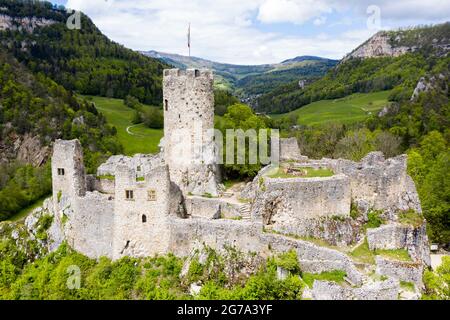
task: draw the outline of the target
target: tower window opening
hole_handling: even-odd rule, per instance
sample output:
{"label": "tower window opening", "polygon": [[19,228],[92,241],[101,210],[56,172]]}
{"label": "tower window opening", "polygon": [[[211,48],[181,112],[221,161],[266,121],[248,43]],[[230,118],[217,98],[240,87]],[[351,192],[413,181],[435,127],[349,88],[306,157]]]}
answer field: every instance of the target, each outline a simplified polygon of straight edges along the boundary
{"label": "tower window opening", "polygon": [[168,101],[166,98],[164,101],[165,111],[168,111]]}
{"label": "tower window opening", "polygon": [[142,223],[146,223],[147,222],[147,218],[145,214],[143,215],[142,216]]}
{"label": "tower window opening", "polygon": [[134,199],[134,195],[133,190],[126,190],[125,192],[126,200],[132,200]]}
{"label": "tower window opening", "polygon": [[148,201],[156,201],[156,190],[152,189],[148,190],[147,197],[148,195]]}
{"label": "tower window opening", "polygon": [[64,168],[59,168],[57,169],[58,175],[63,176],[65,175],[65,171]]}
{"label": "tower window opening", "polygon": [[200,71],[196,69],[195,72],[195,77],[199,77],[200,75]]}

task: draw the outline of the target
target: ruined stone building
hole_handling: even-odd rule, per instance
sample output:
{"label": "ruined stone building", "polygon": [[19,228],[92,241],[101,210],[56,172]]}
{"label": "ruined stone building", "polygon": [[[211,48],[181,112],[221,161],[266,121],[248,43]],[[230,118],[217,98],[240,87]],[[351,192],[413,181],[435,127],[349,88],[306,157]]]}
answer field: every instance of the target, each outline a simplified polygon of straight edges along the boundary
{"label": "ruined stone building", "polygon": [[[163,99],[165,135],[161,153],[155,155],[113,156],[99,167],[96,175],[85,175],[81,145],[77,140],[55,141],[52,162],[53,197],[45,203],[43,209],[56,217],[49,233],[54,246],[64,240],[75,249],[91,258],[105,256],[115,259],[125,256],[141,257],[172,252],[180,256],[187,256],[200,245],[206,245],[220,250],[226,246],[233,246],[244,252],[254,252],[263,256],[292,249],[296,251],[302,270],[309,272],[345,270],[348,280],[355,285],[366,285],[372,268],[399,280],[412,281],[420,285],[421,277],[417,276],[430,261],[424,224],[420,227],[401,224],[398,215],[404,212],[422,213],[414,183],[406,172],[406,155],[386,160],[380,152],[371,153],[360,162],[338,159],[311,160],[301,154],[295,139],[281,139],[280,144],[281,167],[266,166],[251,182],[226,190],[220,183],[219,167],[215,161],[214,138],[205,133],[214,126],[213,76],[209,70],[164,70]],[[318,245],[307,239],[317,239],[342,248],[356,245],[366,238],[371,249],[406,249],[413,261],[404,268],[404,263],[393,268],[384,268],[386,261],[378,259],[376,265],[359,265],[344,251]],[[367,215],[375,209],[384,220],[385,224],[366,233]],[[315,170],[324,170],[330,174],[324,176],[305,176]],[[188,145],[191,140],[195,148],[180,151],[180,143]],[[383,286],[398,289],[398,281]],[[203,134],[199,140],[194,136],[199,129]],[[354,296],[361,293],[351,291]]]}

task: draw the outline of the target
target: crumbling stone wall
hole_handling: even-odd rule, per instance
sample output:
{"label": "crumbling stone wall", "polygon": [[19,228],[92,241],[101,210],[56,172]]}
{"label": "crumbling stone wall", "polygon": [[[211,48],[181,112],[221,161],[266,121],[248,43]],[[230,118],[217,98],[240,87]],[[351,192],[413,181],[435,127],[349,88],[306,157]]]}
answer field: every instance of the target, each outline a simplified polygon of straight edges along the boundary
{"label": "crumbling stone wall", "polygon": [[425,223],[419,227],[417,227],[395,223],[391,223],[380,227],[367,230],[367,239],[370,250],[383,249],[407,249],[409,254],[413,260],[422,262],[429,267],[431,263],[428,238],[426,232],[426,225]]}
{"label": "crumbling stone wall", "polygon": [[226,198],[208,198],[196,196],[188,196],[185,200],[187,212],[189,216],[196,217],[202,217],[208,219],[217,219],[222,217],[229,218],[233,218],[241,216],[240,210],[241,204],[236,203],[228,202]]}
{"label": "crumbling stone wall", "polygon": [[365,284],[358,288],[346,287],[333,282],[325,281],[315,281],[313,285],[312,294],[314,300],[397,300],[400,288],[399,281],[394,279],[389,279],[384,281],[379,281]]}
{"label": "crumbling stone wall", "polygon": [[262,217],[266,224],[290,224],[294,221],[302,219],[339,216],[344,217],[349,216],[351,203],[350,180],[344,175],[334,175],[336,176],[321,178],[291,178],[285,179],[264,177],[260,182],[262,185],[253,205],[252,215]]}
{"label": "crumbling stone wall", "polygon": [[407,174],[407,156],[403,155],[385,160],[382,152],[371,152],[360,163],[342,159],[334,160],[329,160],[331,166],[335,172],[347,175],[350,178],[353,201],[365,201],[368,206],[376,210],[382,210],[389,211],[391,218],[396,211],[412,209],[420,213],[421,209],[419,198],[413,181]]}
{"label": "crumbling stone wall", "polygon": [[301,161],[309,159],[305,156],[302,156],[299,148],[297,140],[294,136],[290,138],[280,138],[279,144],[280,150],[280,161],[296,160]]}
{"label": "crumbling stone wall", "polygon": [[82,197],[78,197],[74,199],[63,199],[62,203],[64,206],[60,212],[61,218],[60,222],[63,229],[67,242],[76,250],[92,258],[96,258],[103,256],[112,257],[112,246],[114,239],[114,202],[110,196],[102,194],[98,192],[88,192]]}
{"label": "crumbling stone wall", "polygon": [[164,164],[161,154],[153,155],[136,154],[131,157],[120,155],[114,155],[109,158],[105,163],[101,164],[97,170],[97,176],[102,176],[109,175],[114,176],[116,171],[117,166],[123,165],[135,170],[137,177],[143,177],[145,172],[149,172],[154,168]]}
{"label": "crumbling stone wall", "polygon": [[423,287],[422,279],[423,269],[423,265],[418,262],[413,262],[397,261],[384,258],[380,256],[376,256],[376,272],[381,275],[385,275],[402,281],[411,282],[415,284],[419,288]]}

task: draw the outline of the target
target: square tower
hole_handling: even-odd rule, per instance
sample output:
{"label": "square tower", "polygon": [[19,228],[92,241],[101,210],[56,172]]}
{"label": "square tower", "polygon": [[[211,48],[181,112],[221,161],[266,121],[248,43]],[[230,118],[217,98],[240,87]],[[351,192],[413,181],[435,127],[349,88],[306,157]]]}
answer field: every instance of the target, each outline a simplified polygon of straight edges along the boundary
{"label": "square tower", "polygon": [[164,158],[169,168],[171,180],[177,184],[185,195],[189,193],[200,195],[207,193],[214,196],[218,195],[218,169],[215,152],[214,130],[214,105],[213,76],[212,71],[192,69],[185,70],[175,69],[164,70],[163,89],[164,129]]}

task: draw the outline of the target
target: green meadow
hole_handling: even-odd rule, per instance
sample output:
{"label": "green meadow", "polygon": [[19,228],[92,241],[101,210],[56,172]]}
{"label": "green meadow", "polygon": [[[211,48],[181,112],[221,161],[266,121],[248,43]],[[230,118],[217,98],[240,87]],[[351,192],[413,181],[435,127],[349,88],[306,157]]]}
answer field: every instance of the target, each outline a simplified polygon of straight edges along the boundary
{"label": "green meadow", "polygon": [[[109,124],[115,126],[117,130],[117,135],[124,148],[124,153],[127,155],[132,155],[138,153],[156,153],[160,151],[158,145],[163,135],[163,130],[147,128],[144,124],[133,125],[132,121],[134,112],[134,110],[125,105],[122,99],[118,99],[93,96],[85,96],[86,99],[95,103],[96,109],[105,116]],[[151,106],[144,105],[143,108],[155,108]]]}
{"label": "green meadow", "polygon": [[368,118],[371,114],[375,114],[387,105],[390,91],[379,91],[381,92],[369,93],[357,93],[343,98],[332,100],[322,100],[304,106],[289,113],[284,114],[272,115],[274,119],[285,117],[289,117],[293,115],[297,116],[297,122],[301,125],[319,125],[330,122],[345,123],[352,123],[362,121]]}

